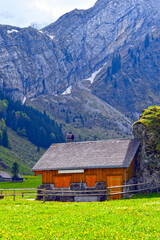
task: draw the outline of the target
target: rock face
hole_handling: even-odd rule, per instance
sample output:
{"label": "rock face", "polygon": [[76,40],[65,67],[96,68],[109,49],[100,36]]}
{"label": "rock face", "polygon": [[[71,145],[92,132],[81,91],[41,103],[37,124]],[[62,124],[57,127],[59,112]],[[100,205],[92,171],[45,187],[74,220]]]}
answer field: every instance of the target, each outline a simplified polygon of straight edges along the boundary
{"label": "rock face", "polygon": [[[96,95],[104,101],[124,112],[128,114],[139,112],[150,105],[160,102],[158,89],[160,88],[159,83],[159,66],[160,62],[158,57],[160,53],[159,37],[160,5],[159,1],[146,1],[142,0],[137,2],[132,0],[128,1],[124,0],[118,1],[98,0],[94,7],[86,11],[82,11],[75,10],[61,17],[59,20],[43,29],[44,33],[55,35],[66,57],[65,64],[69,70],[69,74],[67,78],[68,86],[72,85],[77,81],[90,77],[95,71],[100,70],[99,74],[97,74],[91,87],[92,93]],[[117,67],[118,63],[117,55],[121,56],[119,67]]]}
{"label": "rock face", "polygon": [[150,108],[144,111],[139,121],[134,124],[133,129],[133,134],[135,138],[139,138],[141,141],[140,149],[139,150],[136,161],[136,180],[138,183],[141,182],[151,182],[152,185],[160,184],[160,147],[159,149],[160,140],[159,135],[160,127],[159,123],[160,109],[159,107],[150,107]]}
{"label": "rock face", "polygon": [[19,99],[23,101],[24,97],[29,98],[35,97],[40,94],[44,93],[47,89],[51,89],[51,91],[54,91],[54,87],[56,84],[56,79],[63,79],[64,72],[63,59],[63,55],[59,49],[58,44],[50,37],[42,33],[35,29],[31,28],[20,29],[20,28],[8,26],[2,26],[1,24],[0,29],[0,88],[6,92],[10,92],[15,99]]}

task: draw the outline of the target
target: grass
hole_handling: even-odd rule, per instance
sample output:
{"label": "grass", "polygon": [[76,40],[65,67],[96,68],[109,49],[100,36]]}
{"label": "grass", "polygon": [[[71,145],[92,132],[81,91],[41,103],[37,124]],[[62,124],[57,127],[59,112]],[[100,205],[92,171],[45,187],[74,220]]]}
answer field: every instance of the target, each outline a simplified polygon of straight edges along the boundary
{"label": "grass", "polygon": [[159,216],[160,212],[160,194],[152,194],[148,197],[144,195],[140,198],[127,200],[118,200],[107,202],[79,203],[68,203],[48,202],[44,203],[36,201],[19,200],[14,202],[13,200],[0,200],[0,239],[12,239],[16,240],[21,239],[40,239],[38,240],[63,239],[69,240],[76,239],[115,239],[137,239],[146,239],[151,240],[156,239],[160,239],[160,220]]}
{"label": "grass", "polygon": [[0,182],[0,189],[17,189],[32,188],[37,188],[41,183],[42,185],[42,177],[40,176],[22,176],[24,177],[24,181],[21,183],[4,182]]}

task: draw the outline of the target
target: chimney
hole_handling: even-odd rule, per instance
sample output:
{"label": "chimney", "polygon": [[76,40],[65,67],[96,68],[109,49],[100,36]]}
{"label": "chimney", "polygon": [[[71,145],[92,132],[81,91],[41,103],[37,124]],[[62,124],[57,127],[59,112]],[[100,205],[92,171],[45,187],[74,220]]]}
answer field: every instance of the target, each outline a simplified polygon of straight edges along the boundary
{"label": "chimney", "polygon": [[67,134],[66,137],[66,141],[69,142],[74,142],[74,135],[72,134]]}

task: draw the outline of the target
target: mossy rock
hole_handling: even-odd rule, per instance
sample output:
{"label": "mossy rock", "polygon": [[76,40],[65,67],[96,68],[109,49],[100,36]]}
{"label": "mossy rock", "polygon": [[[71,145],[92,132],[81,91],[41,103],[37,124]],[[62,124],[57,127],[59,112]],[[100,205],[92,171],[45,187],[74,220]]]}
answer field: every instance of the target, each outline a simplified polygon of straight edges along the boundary
{"label": "mossy rock", "polygon": [[143,110],[142,115],[141,115],[139,120],[133,124],[141,123],[147,127],[152,128],[153,126],[158,128],[160,131],[160,106],[152,106],[147,109]]}

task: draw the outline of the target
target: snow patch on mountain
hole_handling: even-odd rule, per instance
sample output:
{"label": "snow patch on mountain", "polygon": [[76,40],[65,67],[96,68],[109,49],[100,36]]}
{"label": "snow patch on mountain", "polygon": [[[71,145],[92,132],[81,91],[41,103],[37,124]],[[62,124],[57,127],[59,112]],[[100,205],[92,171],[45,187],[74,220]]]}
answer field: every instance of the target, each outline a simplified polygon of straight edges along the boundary
{"label": "snow patch on mountain", "polygon": [[70,86],[61,94],[63,95],[67,95],[71,94],[72,86]]}
{"label": "snow patch on mountain", "polygon": [[14,32],[16,32],[17,34],[18,30],[14,29],[10,30],[7,30],[7,33],[10,34]]}
{"label": "snow patch on mountain", "polygon": [[27,98],[24,96],[22,103],[23,105],[25,103]]}
{"label": "snow patch on mountain", "polygon": [[47,36],[51,38],[52,40],[56,37],[54,36],[52,36],[47,34]]}
{"label": "snow patch on mountain", "polygon": [[94,74],[90,75],[92,76],[86,79],[84,79],[84,80],[92,82],[90,83],[92,84],[94,82],[95,78],[100,71],[101,71],[103,67],[101,68],[93,73]]}

